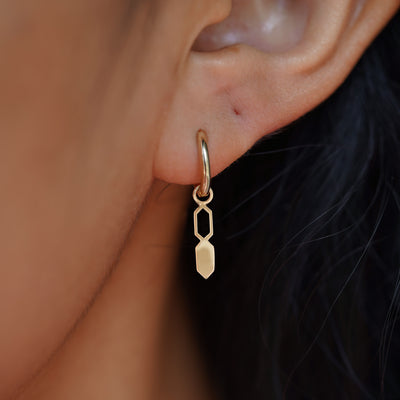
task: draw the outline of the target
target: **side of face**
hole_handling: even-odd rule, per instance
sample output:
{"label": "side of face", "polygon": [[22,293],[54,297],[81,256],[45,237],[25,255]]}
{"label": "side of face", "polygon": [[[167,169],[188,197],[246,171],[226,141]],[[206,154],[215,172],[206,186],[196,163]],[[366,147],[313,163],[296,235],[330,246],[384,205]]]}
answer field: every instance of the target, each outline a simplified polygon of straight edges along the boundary
{"label": "side of face", "polygon": [[0,398],[4,398],[29,377],[47,360],[67,335],[86,308],[116,260],[153,178],[153,156],[163,124],[166,107],[174,93],[178,70],[185,53],[190,24],[200,11],[205,19],[213,17],[215,7],[210,4],[207,12],[196,6],[194,1],[146,1],[134,2],[125,0],[69,1],[56,2],[42,0],[21,2],[5,1],[0,7],[0,133],[1,182],[0,221]]}
{"label": "side of face", "polygon": [[29,378],[54,352],[83,313],[115,262],[154,178],[180,184],[193,184],[199,181],[195,135],[199,128],[207,129],[213,175],[223,170],[264,135],[282,127],[310,110],[330,95],[343,81],[365,49],[399,7],[398,0],[297,0],[289,3],[278,0],[248,1],[232,0],[98,0],[53,2],[46,0],[13,2],[9,0],[0,5],[0,156],[1,160],[0,233],[0,397],[4,398]]}

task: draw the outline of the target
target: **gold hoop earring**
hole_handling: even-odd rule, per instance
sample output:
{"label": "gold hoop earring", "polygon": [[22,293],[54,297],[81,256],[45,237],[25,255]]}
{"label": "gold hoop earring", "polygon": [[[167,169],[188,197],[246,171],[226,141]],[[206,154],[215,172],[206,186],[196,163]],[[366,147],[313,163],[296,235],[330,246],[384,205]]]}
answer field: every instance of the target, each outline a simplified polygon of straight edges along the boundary
{"label": "gold hoop earring", "polygon": [[[213,235],[213,214],[211,210],[207,205],[213,200],[213,192],[210,186],[211,182],[210,164],[207,141],[207,134],[202,130],[197,131],[197,143],[202,171],[202,179],[200,184],[196,186],[193,192],[193,198],[199,207],[193,213],[194,221],[194,234],[200,241],[195,248],[196,264],[196,269],[198,273],[206,279],[215,271],[215,251],[214,246],[208,241]],[[209,233],[204,237],[198,232],[198,214],[203,210],[208,214],[209,220]]]}

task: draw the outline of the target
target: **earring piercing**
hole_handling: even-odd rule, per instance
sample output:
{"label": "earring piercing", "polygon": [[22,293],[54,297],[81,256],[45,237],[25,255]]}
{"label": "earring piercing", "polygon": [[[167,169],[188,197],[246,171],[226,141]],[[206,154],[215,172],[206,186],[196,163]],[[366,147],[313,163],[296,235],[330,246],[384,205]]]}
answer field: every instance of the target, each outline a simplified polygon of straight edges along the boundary
{"label": "earring piercing", "polygon": [[[202,172],[202,176],[201,183],[193,189],[193,198],[199,207],[193,213],[194,221],[194,234],[200,241],[195,248],[196,264],[196,269],[198,273],[206,279],[215,271],[215,251],[214,246],[208,241],[213,235],[213,214],[208,205],[213,200],[213,192],[210,186],[211,182],[210,162],[209,157],[206,132],[200,129],[197,133],[197,143],[198,149]],[[198,232],[198,214],[203,210],[208,214],[209,220],[209,233],[204,237]]]}

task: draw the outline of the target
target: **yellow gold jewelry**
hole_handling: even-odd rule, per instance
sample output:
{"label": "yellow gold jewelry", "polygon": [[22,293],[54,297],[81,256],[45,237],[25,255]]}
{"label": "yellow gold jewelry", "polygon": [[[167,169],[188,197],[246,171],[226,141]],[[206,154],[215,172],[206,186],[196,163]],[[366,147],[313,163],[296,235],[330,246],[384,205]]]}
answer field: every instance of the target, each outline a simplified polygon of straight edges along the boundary
{"label": "yellow gold jewelry", "polygon": [[[213,213],[207,205],[213,200],[213,192],[210,186],[211,181],[210,164],[207,142],[207,134],[202,130],[197,131],[197,141],[202,171],[202,182],[193,190],[193,199],[198,204],[198,208],[194,212],[194,234],[200,241],[195,248],[196,266],[197,272],[206,279],[215,271],[215,251],[214,246],[208,241],[213,235]],[[198,232],[198,214],[203,210],[209,215],[209,233],[204,237]]]}

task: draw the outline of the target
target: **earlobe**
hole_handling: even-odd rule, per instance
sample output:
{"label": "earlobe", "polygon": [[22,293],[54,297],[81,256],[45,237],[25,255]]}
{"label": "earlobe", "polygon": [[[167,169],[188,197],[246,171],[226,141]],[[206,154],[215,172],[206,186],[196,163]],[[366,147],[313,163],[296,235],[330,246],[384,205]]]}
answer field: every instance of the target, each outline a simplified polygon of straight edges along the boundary
{"label": "earlobe", "polygon": [[[280,19],[284,23],[299,18],[297,30],[301,36],[295,40],[287,41],[277,52],[265,51],[267,47],[272,48],[271,36],[266,35],[257,24],[249,24],[247,36],[238,33],[242,18],[249,19],[249,13],[240,12],[240,7],[253,2],[259,4],[261,0],[235,0],[231,14],[236,20],[230,25],[229,19],[205,30],[194,44],[194,49],[203,51],[191,51],[177,83],[176,90],[154,160],[154,176],[160,179],[177,184],[196,184],[200,181],[196,152],[196,132],[203,128],[208,134],[212,176],[222,171],[249,149],[260,138],[285,126],[306,113],[323,101],[342,83],[370,43],[393,15],[399,7],[398,0],[297,0],[297,6],[287,10],[296,14]],[[264,0],[266,6],[275,3],[283,3],[279,0]],[[298,28],[303,22],[306,14],[306,24],[302,29]],[[224,43],[227,37],[232,39],[230,43]],[[286,28],[282,26],[278,29],[282,31]],[[265,13],[264,18],[271,18]]]}

